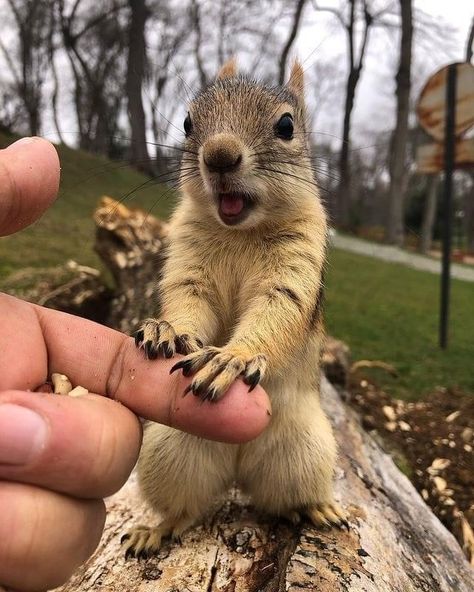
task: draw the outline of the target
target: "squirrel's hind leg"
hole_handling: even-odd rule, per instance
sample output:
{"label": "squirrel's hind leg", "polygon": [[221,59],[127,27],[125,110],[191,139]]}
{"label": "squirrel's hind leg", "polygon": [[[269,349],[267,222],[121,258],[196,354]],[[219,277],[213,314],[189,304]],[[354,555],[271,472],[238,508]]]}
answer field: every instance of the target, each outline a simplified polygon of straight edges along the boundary
{"label": "squirrel's hind leg", "polygon": [[211,508],[214,501],[225,492],[235,478],[235,465],[238,448],[233,445],[209,441],[160,424],[148,423],[145,427],[143,444],[138,464],[138,473],[140,490],[147,503],[164,520],[156,527],[138,526],[123,538],[126,556],[144,557],[157,552],[163,539],[170,535],[177,540],[184,531],[198,521]]}
{"label": "squirrel's hind leg", "polygon": [[238,469],[238,479],[244,489],[251,495],[256,506],[264,511],[287,519],[295,524],[300,516],[306,515],[315,526],[327,528],[333,526],[348,526],[343,512],[333,500],[333,478],[336,459],[336,444],[329,421],[320,406],[317,393],[293,393],[293,398],[297,400],[298,406],[291,399],[285,404],[276,405],[271,424],[259,438],[242,446]]}
{"label": "squirrel's hind leg", "polygon": [[122,537],[121,541],[125,554],[125,558],[134,557],[139,559],[149,557],[157,553],[161,547],[162,539],[171,535],[172,540],[180,541],[181,536],[185,530],[192,526],[195,520],[184,516],[177,518],[169,518],[164,520],[156,526],[152,527],[140,525],[133,528],[126,534]]}

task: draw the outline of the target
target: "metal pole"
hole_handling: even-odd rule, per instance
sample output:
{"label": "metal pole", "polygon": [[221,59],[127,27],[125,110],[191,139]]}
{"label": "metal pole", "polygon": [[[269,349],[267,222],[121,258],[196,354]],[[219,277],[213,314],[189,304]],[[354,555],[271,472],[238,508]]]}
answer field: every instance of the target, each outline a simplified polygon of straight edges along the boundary
{"label": "metal pole", "polygon": [[445,350],[448,345],[448,327],[450,292],[450,269],[453,219],[452,204],[452,194],[453,184],[452,180],[455,161],[455,117],[457,64],[451,64],[448,68],[447,76],[446,97],[445,126],[444,159],[445,173],[443,205],[442,209],[443,217],[443,242],[441,288],[440,333],[440,347]]}

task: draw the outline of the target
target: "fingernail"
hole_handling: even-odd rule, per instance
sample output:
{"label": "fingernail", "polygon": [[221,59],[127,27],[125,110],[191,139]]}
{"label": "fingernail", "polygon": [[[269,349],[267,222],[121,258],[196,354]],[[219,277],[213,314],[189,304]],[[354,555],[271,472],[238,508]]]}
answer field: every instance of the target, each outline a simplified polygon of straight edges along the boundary
{"label": "fingernail", "polygon": [[30,409],[13,404],[6,404],[0,405],[0,464],[11,465],[23,465],[32,461],[45,447],[48,429],[46,422],[40,415]]}

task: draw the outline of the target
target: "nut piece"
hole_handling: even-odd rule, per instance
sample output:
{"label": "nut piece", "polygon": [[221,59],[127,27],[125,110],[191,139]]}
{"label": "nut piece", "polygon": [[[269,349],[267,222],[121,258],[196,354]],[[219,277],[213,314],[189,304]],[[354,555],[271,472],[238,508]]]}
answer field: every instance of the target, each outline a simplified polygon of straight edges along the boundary
{"label": "nut piece", "polygon": [[71,390],[68,394],[68,396],[75,397],[84,396],[82,395],[86,395],[90,392],[87,389],[81,386],[76,386],[75,388]]}
{"label": "nut piece", "polygon": [[72,385],[67,376],[59,373],[53,373],[51,378],[53,383],[54,390],[54,394],[65,395],[69,394],[72,389]]}

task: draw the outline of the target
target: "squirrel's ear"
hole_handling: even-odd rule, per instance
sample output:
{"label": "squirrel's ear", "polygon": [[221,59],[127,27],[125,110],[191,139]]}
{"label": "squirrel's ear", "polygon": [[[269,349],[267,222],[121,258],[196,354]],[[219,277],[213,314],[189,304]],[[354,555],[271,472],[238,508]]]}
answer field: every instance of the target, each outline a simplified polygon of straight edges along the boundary
{"label": "squirrel's ear", "polygon": [[295,61],[292,68],[289,80],[287,84],[288,89],[300,100],[303,100],[304,96],[304,71],[300,62],[299,61]]}
{"label": "squirrel's ear", "polygon": [[237,74],[237,65],[235,57],[233,57],[226,61],[223,65],[219,71],[216,79],[222,79],[235,77]]}

